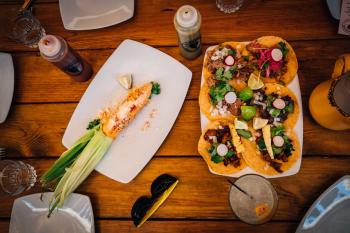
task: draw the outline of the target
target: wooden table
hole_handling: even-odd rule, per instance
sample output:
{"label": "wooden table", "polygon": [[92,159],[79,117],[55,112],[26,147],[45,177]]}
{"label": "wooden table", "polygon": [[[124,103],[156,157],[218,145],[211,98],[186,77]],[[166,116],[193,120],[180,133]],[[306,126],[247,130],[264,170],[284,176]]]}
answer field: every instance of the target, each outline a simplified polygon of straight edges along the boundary
{"label": "wooden table", "polygon": [[[294,232],[299,222],[311,204],[328,186],[350,171],[350,131],[330,131],[320,127],[311,119],[307,106],[309,94],[316,84],[330,78],[335,59],[341,54],[350,51],[350,38],[337,34],[338,22],[331,18],[324,0],[263,0],[247,1],[239,12],[232,14],[224,14],[217,10],[214,0],[202,1],[176,1],[144,0],[136,1],[135,16],[127,22],[103,29],[88,31],[68,31],[63,28],[57,0],[38,0],[35,4],[35,14],[42,23],[48,33],[62,36],[85,58],[91,63],[95,74],[120,42],[128,38],[140,41],[153,46],[176,58],[192,70],[193,78],[187,97],[180,114],[171,132],[152,160],[130,184],[121,184],[95,172],[81,186],[77,192],[90,196],[93,206],[97,232],[278,232]],[[239,221],[231,211],[228,201],[229,185],[224,178],[210,174],[207,166],[198,154],[196,147],[200,133],[198,99],[203,55],[194,61],[188,61],[179,55],[176,34],[172,21],[176,9],[188,2],[201,12],[203,20],[202,35],[204,50],[207,46],[230,40],[243,41],[251,40],[263,35],[278,35],[288,40],[294,48],[299,60],[299,75],[302,90],[304,117],[304,146],[301,171],[295,176],[271,180],[279,195],[279,205],[278,210],[272,221],[261,226],[250,226]],[[76,83],[52,65],[41,58],[38,51],[14,43],[2,37],[0,39],[0,51],[12,53],[14,60],[16,77],[15,94],[12,108],[6,123],[0,125],[0,147],[8,147],[8,157],[25,161],[35,166],[39,174],[49,167],[64,150],[61,140],[67,124],[79,100],[89,83]],[[130,218],[131,207],[139,196],[149,194],[150,184],[156,177],[165,172],[179,177],[180,183],[174,192],[166,202],[141,229],[136,229]],[[7,232],[14,198],[0,198],[0,232]],[[3,22],[3,13],[20,4],[9,0],[0,0],[0,22]],[[23,195],[39,192],[41,188],[37,186]]]}

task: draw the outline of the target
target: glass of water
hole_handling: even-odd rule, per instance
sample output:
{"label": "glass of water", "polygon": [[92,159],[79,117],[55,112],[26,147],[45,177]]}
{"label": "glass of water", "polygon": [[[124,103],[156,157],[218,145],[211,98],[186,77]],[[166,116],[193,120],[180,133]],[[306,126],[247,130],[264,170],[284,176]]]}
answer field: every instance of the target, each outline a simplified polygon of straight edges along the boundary
{"label": "glass of water", "polygon": [[37,177],[35,169],[30,165],[20,161],[8,160],[0,160],[0,191],[2,190],[3,193],[10,195],[17,195],[31,188],[35,184]]}
{"label": "glass of water", "polygon": [[243,3],[243,0],[216,0],[216,4],[219,9],[225,13],[232,13],[238,11],[241,7]]}
{"label": "glass of water", "polygon": [[16,10],[14,10],[7,14],[6,33],[7,37],[14,41],[25,45],[32,48],[36,48],[39,41],[45,35],[45,31],[38,20],[35,18],[30,10],[19,12]]}

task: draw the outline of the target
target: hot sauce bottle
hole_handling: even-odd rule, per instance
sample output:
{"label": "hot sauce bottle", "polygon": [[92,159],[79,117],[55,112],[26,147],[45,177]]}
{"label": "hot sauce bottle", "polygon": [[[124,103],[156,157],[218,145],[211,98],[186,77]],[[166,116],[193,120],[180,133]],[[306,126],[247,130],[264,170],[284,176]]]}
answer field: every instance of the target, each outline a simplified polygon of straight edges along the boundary
{"label": "hot sauce bottle", "polygon": [[64,39],[58,36],[51,35],[47,35],[42,37],[38,44],[41,56],[45,59],[51,62],[67,74],[72,77],[75,81],[82,82],[86,81],[91,78],[92,74],[92,70],[91,65],[86,62],[83,58],[81,58],[79,54],[70,47]]}

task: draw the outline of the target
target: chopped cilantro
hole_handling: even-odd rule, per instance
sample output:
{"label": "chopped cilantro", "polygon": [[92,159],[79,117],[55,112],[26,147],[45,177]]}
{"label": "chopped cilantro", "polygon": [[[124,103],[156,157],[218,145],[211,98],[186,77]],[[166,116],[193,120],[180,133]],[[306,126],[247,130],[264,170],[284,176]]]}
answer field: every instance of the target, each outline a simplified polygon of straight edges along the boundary
{"label": "chopped cilantro", "polygon": [[222,82],[218,82],[218,84],[210,88],[209,93],[211,101],[213,104],[217,104],[219,101],[223,100],[226,93],[232,90],[232,88],[228,83]]}
{"label": "chopped cilantro", "polygon": [[263,138],[262,137],[258,139],[260,140],[257,141],[257,144],[259,148],[259,150],[263,151],[266,150],[266,146]]}
{"label": "chopped cilantro", "polygon": [[279,125],[281,126],[273,127],[271,129],[271,137],[278,136],[283,136],[284,132],[284,127],[283,125]]}
{"label": "chopped cilantro", "polygon": [[100,124],[100,119],[96,118],[98,119],[95,119],[89,122],[89,123],[86,129],[88,130],[92,129],[96,126]]}
{"label": "chopped cilantro", "polygon": [[226,158],[230,158],[235,155],[235,152],[231,150],[229,150],[227,154],[225,156]]}
{"label": "chopped cilantro", "polygon": [[286,106],[285,110],[290,113],[294,112],[294,105],[295,104],[291,103],[287,106]]}
{"label": "chopped cilantro", "polygon": [[281,112],[281,110],[280,109],[272,108],[272,110],[270,112],[271,116],[274,117],[274,118],[279,116]]}
{"label": "chopped cilantro", "polygon": [[159,95],[161,91],[160,84],[156,82],[152,82],[152,91],[151,89],[152,94],[158,95],[158,93]]}
{"label": "chopped cilantro", "polygon": [[244,61],[249,61],[249,56],[242,56]]}
{"label": "chopped cilantro", "polygon": [[287,47],[285,42],[279,42],[278,44],[282,52],[284,58],[289,52],[289,49]]}
{"label": "chopped cilantro", "polygon": [[224,69],[225,68],[221,67],[217,69],[215,73],[216,78],[221,77],[224,71]]}
{"label": "chopped cilantro", "polygon": [[270,64],[270,60],[269,62],[268,60],[263,64],[262,69],[267,69],[267,68]]}
{"label": "chopped cilantro", "polygon": [[236,51],[231,49],[229,50],[228,51],[228,55],[232,55],[232,56],[236,55]]}
{"label": "chopped cilantro", "polygon": [[223,76],[225,80],[228,80],[232,79],[232,74],[230,70],[228,70],[224,72]]}
{"label": "chopped cilantro", "polygon": [[221,67],[217,69],[215,75],[215,79],[221,81],[227,81],[231,79],[232,79],[232,74],[230,70],[224,71],[224,69],[225,68]]}
{"label": "chopped cilantro", "polygon": [[219,163],[223,161],[224,159],[224,157],[217,155],[216,156],[212,156],[211,159],[214,163]]}
{"label": "chopped cilantro", "polygon": [[237,134],[247,139],[251,138],[252,136],[251,132],[247,130],[239,129],[235,130],[237,131]]}

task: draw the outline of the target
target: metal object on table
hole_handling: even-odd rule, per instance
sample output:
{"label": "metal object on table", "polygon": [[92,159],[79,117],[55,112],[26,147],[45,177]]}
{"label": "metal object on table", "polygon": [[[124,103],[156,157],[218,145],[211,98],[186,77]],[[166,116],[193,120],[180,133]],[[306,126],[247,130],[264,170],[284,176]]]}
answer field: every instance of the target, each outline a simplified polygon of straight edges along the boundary
{"label": "metal object on table", "polygon": [[315,201],[306,214],[298,227],[296,233],[348,233],[350,228],[350,214],[349,216],[350,208],[350,176],[346,175],[340,179],[332,185]]}
{"label": "metal object on table", "polygon": [[35,169],[30,165],[26,163],[20,161],[8,160],[0,160],[0,192],[7,194],[12,196],[17,195],[31,188],[36,183],[37,175]]}

